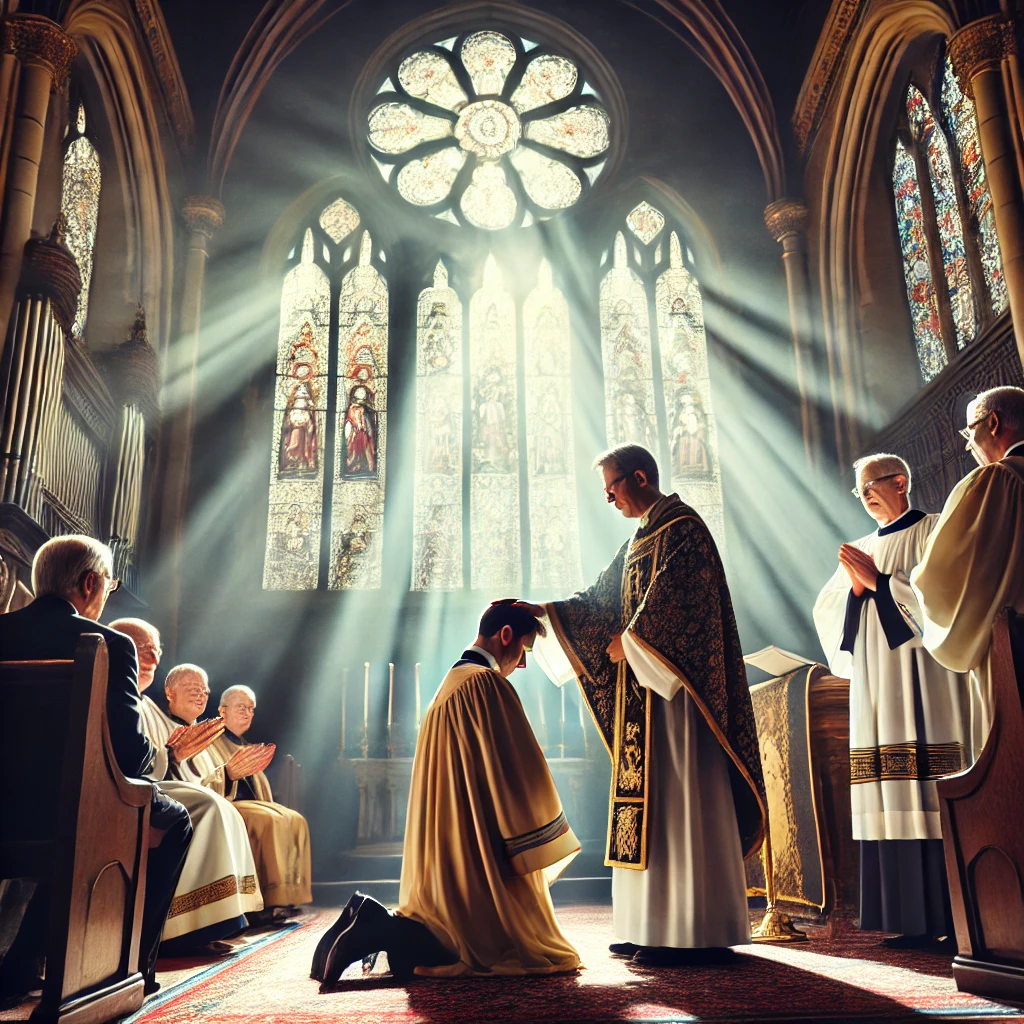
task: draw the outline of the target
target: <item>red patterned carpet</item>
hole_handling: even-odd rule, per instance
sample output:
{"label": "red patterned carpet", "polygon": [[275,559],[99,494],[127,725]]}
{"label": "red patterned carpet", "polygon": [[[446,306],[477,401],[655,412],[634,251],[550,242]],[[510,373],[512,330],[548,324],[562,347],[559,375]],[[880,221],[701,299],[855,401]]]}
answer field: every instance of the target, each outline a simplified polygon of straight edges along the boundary
{"label": "red patterned carpet", "polygon": [[611,907],[561,907],[559,916],[587,965],[575,975],[530,979],[422,980],[400,987],[379,972],[364,978],[356,967],[349,970],[336,991],[321,996],[307,971],[316,940],[338,911],[309,913],[298,927],[269,935],[237,956],[199,971],[179,962],[161,963],[164,990],[131,1019],[131,1024],[180,1024],[209,1021],[218,1024],[321,1024],[328,1021],[362,1024],[434,1024],[629,1022],[740,1021],[880,1021],[920,1019],[1024,1021],[1024,1013],[956,992],[946,956],[890,951],[879,946],[879,935],[855,933],[837,945],[820,936],[797,946],[745,946],[740,964],[727,968],[656,970],[638,968],[608,955]]}

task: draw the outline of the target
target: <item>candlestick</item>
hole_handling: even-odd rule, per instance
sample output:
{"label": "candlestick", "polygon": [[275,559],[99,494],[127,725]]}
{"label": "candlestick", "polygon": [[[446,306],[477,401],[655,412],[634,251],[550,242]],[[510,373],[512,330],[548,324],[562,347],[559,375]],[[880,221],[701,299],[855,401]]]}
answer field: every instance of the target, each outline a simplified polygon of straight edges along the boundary
{"label": "candlestick", "polygon": [[393,709],[394,687],[394,664],[389,662],[389,688],[388,695],[387,726],[390,730],[393,723]]}
{"label": "candlestick", "polygon": [[369,735],[368,731],[369,721],[369,691],[370,669],[370,662],[366,661],[364,665],[363,724],[363,737],[362,742],[363,756],[365,759],[368,755]]}
{"label": "candlestick", "polygon": [[584,747],[584,754],[588,757],[588,741],[584,708],[584,696],[582,690],[578,690],[578,707],[580,724],[583,735]]}
{"label": "candlestick", "polygon": [[417,733],[419,729],[421,721],[421,702],[420,679],[420,663],[415,663],[415,717]]}
{"label": "candlestick", "polygon": [[342,695],[341,718],[341,738],[340,751],[343,756],[346,748],[346,722],[347,708],[349,668],[345,667],[342,672]]}

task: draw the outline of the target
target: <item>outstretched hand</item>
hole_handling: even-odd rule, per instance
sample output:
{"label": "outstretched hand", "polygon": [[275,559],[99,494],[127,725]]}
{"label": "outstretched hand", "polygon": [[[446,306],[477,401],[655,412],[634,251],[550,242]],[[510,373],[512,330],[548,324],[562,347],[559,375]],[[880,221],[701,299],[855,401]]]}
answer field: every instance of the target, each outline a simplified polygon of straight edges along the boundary
{"label": "outstretched hand", "polygon": [[622,641],[621,634],[618,634],[613,637],[606,650],[613,664],[617,664],[625,660],[625,654]]}
{"label": "outstretched hand", "polygon": [[545,614],[544,608],[540,605],[523,601],[515,601],[511,607],[524,609],[536,618],[542,618]]}
{"label": "outstretched hand", "polygon": [[230,779],[234,781],[251,776],[263,771],[270,765],[276,752],[276,744],[260,744],[247,745],[238,750],[225,764],[225,768]]}
{"label": "outstretched hand", "polygon": [[856,596],[860,596],[865,590],[876,591],[877,583],[879,572],[872,556],[853,545],[844,543],[839,550],[839,561],[850,577],[853,591]]}
{"label": "outstretched hand", "polygon": [[225,724],[222,718],[218,717],[189,726],[182,726],[175,730],[168,739],[167,744],[171,749],[175,762],[180,762],[196,755],[206,749],[224,732]]}

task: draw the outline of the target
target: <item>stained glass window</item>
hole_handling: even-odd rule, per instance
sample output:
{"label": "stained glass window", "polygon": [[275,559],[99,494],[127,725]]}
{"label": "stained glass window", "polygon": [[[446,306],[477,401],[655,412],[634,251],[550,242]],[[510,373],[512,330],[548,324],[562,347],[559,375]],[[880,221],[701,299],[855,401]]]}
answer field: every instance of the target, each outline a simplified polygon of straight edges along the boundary
{"label": "stained glass window", "polygon": [[82,286],[79,294],[72,332],[77,337],[83,337],[88,311],[89,295],[93,266],[101,186],[101,171],[99,157],[93,144],[86,135],[86,118],[84,106],[79,104],[74,129],[75,136],[66,149],[63,163],[61,209],[64,221],[65,243],[78,264]]}
{"label": "stained glass window", "polygon": [[897,140],[893,170],[893,185],[898,226],[903,256],[905,279],[918,358],[923,378],[926,382],[936,376],[946,365],[947,359],[940,326],[938,305],[929,261],[928,244],[925,231],[921,197],[915,161],[902,142]]}
{"label": "stained glass window", "polygon": [[525,393],[531,567],[531,586],[559,593],[568,593],[582,586],[582,575],[578,531],[572,416],[573,412],[569,312],[565,298],[553,284],[551,267],[546,259],[540,262],[537,287],[527,297],[523,309],[524,329]]}
{"label": "stained glass window", "polygon": [[305,231],[299,264],[286,274],[282,290],[275,397],[268,532],[263,582],[264,588],[290,590],[316,588],[318,581],[325,456],[323,440],[326,421],[327,377],[330,313],[330,287],[326,273],[314,261],[315,248],[312,230]]}
{"label": "stained glass window", "polygon": [[338,391],[331,533],[331,573],[328,585],[333,589],[376,588],[381,584],[385,479],[389,310],[387,283],[372,263],[372,241],[369,231],[361,232],[358,262],[343,278],[338,306]]}
{"label": "stained glass window", "polygon": [[512,296],[504,287],[493,253],[486,258],[482,284],[470,301],[470,341],[469,364],[471,408],[470,544],[471,548],[471,586],[475,588],[501,589],[505,593],[518,591],[522,582],[522,561],[521,557],[516,357],[516,307]]}
{"label": "stained glass window", "polygon": [[953,172],[946,139],[923,95],[911,85],[907,94],[907,108],[912,137],[922,147],[926,156],[947,290],[956,333],[957,347],[961,348],[974,339],[977,325],[973,293]]}
{"label": "stained glass window", "polygon": [[530,225],[580,201],[600,174],[611,143],[611,119],[575,64],[564,56],[530,46],[502,32],[484,30],[413,53],[385,81],[368,116],[367,135],[374,160],[384,176],[406,201],[446,220],[487,230]]}
{"label": "stained glass window", "polygon": [[999,316],[1008,306],[1008,297],[995,225],[994,212],[978,135],[978,128],[973,100],[962,93],[948,57],[944,60],[941,102],[944,117],[950,128],[970,209],[977,227],[977,235],[989,303],[993,313]]}
{"label": "stained glass window", "polygon": [[[669,237],[669,265],[657,278],[655,296],[662,377],[666,412],[671,488],[701,514],[721,549],[724,545],[723,502],[715,420],[712,411],[706,340],[701,295],[697,280],[684,264],[681,244],[677,233],[673,230]],[[661,260],[660,247],[655,261]]]}
{"label": "stained glass window", "polygon": [[629,265],[625,237],[620,231],[615,237],[612,267],[605,276],[600,287],[600,316],[605,389],[605,407],[608,445],[629,442],[639,443],[656,454],[658,433],[654,397],[650,327],[647,293],[641,277]]}
{"label": "stained glass window", "polygon": [[416,438],[412,590],[461,590],[464,582],[462,554],[463,520],[462,481],[463,404],[462,305],[455,290],[449,285],[447,268],[440,260],[435,268],[433,285],[420,293],[417,309]]}

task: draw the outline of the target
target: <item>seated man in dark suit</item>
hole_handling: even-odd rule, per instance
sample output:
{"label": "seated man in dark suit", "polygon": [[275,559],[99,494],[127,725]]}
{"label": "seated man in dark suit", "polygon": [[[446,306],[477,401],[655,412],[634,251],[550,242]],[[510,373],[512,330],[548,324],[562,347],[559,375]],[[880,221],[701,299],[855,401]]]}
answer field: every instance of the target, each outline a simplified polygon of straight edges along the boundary
{"label": "seated man in dark suit", "polygon": [[[112,556],[108,546],[86,536],[72,535],[55,538],[41,546],[33,562],[34,601],[23,609],[0,616],[0,660],[74,659],[79,636],[89,633],[102,635],[108,649],[107,716],[112,746],[119,767],[126,778],[143,779],[157,752],[144,733],[140,712],[137,657],[132,639],[97,622],[109,596],[120,584],[113,576]],[[159,939],[193,831],[186,808],[154,788],[151,815],[152,842],[160,841],[149,853],[139,959],[148,992],[157,990],[154,975]],[[29,984],[33,961],[38,962],[46,925],[46,893],[37,893],[25,916],[19,935],[3,962],[4,988],[17,989],[19,982]]]}

